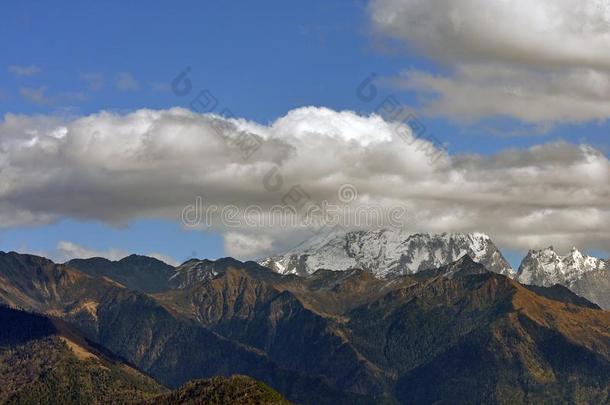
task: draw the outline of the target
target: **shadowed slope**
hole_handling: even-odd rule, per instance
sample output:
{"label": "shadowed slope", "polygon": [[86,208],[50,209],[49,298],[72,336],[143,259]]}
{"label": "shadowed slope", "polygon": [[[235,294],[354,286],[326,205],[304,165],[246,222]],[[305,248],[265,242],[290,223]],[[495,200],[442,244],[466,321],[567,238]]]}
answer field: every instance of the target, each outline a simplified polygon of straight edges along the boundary
{"label": "shadowed slope", "polygon": [[174,267],[154,258],[136,255],[132,255],[117,261],[112,261],[102,258],[80,259],[75,259],[66,263],[67,266],[72,267],[92,276],[99,277],[107,277],[133,290],[148,293],[152,293],[164,291],[168,289],[168,280],[174,271]]}
{"label": "shadowed slope", "polygon": [[138,402],[162,393],[166,390],[150,378],[142,374],[106,350],[93,344],[75,330],[61,321],[0,306],[0,381],[2,388],[0,392],[0,402],[49,404],[58,403],[74,404],[79,403]]}

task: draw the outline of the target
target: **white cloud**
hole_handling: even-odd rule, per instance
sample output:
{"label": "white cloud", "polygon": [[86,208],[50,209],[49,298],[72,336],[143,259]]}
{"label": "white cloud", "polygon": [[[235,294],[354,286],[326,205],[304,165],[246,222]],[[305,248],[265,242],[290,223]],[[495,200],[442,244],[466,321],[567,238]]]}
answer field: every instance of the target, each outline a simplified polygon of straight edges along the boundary
{"label": "white cloud", "polygon": [[458,66],[453,76],[438,76],[419,71],[405,71],[396,81],[399,87],[415,91],[425,96],[427,112],[433,115],[447,116],[461,120],[474,121],[495,116],[505,116],[529,123],[543,124],[581,122],[607,119],[610,115],[610,76],[591,69],[575,69],[570,71],[554,72],[534,72],[526,69],[487,65],[469,65]]}
{"label": "white cloud", "polygon": [[[179,108],[167,110],[141,110],[125,115],[104,112],[66,121],[54,117],[7,115],[0,123],[0,225],[5,227],[32,224],[44,224],[64,217],[100,220],[119,225],[138,218],[167,218],[179,220],[186,206],[194,204],[200,196],[205,207],[235,205],[241,212],[252,205],[262,209],[253,216],[267,217],[275,206],[282,205],[289,190],[299,185],[312,202],[339,203],[337,192],[346,183],[357,187],[358,197],[349,207],[377,205],[386,208],[401,206],[409,212],[402,225],[413,232],[478,231],[488,232],[505,247],[523,249],[553,244],[560,248],[576,245],[605,250],[610,247],[610,201],[610,163],[607,157],[590,146],[552,143],[521,150],[508,150],[493,156],[465,155],[447,156],[427,142],[407,142],[396,135],[395,126],[375,115],[364,117],[348,111],[337,112],[324,108],[309,107],[293,110],[266,126],[242,119],[225,119],[212,114],[198,114]],[[278,222],[262,226],[222,223],[219,210],[211,213],[211,228],[225,234],[226,251],[243,258],[294,243],[307,233],[305,226],[287,227]],[[255,154],[245,154],[239,146],[242,139],[261,143]],[[429,151],[439,152],[442,158],[431,162]]]}
{"label": "white cloud", "polygon": [[576,122],[594,120],[604,120],[610,117],[610,37],[610,6],[605,0],[526,0],[504,1],[472,0],[372,0],[369,9],[374,26],[379,33],[403,42],[413,49],[438,61],[449,69],[449,73],[434,75],[425,72],[407,71],[401,77],[402,85],[428,96],[426,105],[430,112],[460,119],[478,119],[490,116],[506,116],[530,123]]}
{"label": "white cloud", "polygon": [[524,65],[585,67],[606,69],[610,68],[610,6],[606,0],[510,0],[372,0],[370,6],[370,12],[375,26],[385,34],[402,40],[439,59],[470,61],[491,61],[519,63]]}
{"label": "white cloud", "polygon": [[132,74],[128,72],[123,72],[118,75],[115,84],[116,88],[121,91],[135,91],[139,89],[139,84]]}
{"label": "white cloud", "polygon": [[129,255],[128,253],[119,249],[111,249],[104,251],[100,251],[92,250],[69,241],[60,241],[57,246],[57,251],[51,254],[51,255],[54,260],[61,263],[77,258],[84,259],[96,257],[103,257],[112,260],[119,260]]}
{"label": "white cloud", "polygon": [[9,71],[15,75],[20,76],[29,77],[34,76],[40,73],[41,69],[37,66],[33,65],[26,66],[14,65],[10,65],[8,68]]}
{"label": "white cloud", "polygon": [[227,232],[224,236],[224,251],[230,256],[239,259],[250,259],[256,257],[261,257],[265,254],[273,253],[273,239],[265,235],[249,234],[234,232]]}

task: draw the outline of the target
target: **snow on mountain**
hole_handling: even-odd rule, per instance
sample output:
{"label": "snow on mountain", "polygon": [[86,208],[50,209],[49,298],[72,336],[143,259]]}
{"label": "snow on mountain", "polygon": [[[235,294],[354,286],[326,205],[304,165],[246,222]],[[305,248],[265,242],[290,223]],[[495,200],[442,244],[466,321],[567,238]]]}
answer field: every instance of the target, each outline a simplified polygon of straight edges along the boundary
{"label": "snow on mountain", "polygon": [[501,253],[487,235],[479,233],[464,234],[458,233],[428,234],[412,234],[401,230],[387,230],[340,232],[315,237],[302,244],[292,251],[258,261],[262,265],[268,267],[281,274],[309,275],[321,268],[337,271],[359,268],[372,272],[376,277],[385,278],[406,274],[411,274],[448,264],[457,260],[467,253],[475,261],[485,265],[489,270],[506,275],[513,276],[514,272]]}
{"label": "snow on mountain", "polygon": [[542,286],[551,286],[555,284],[560,284],[569,287],[586,273],[605,269],[607,265],[603,260],[584,255],[580,251],[574,247],[569,254],[565,256],[559,256],[552,247],[542,250],[531,250],[523,261],[517,273],[518,281],[524,284],[532,284]]}
{"label": "snow on mountain", "polygon": [[557,284],[563,285],[577,294],[582,296],[599,305],[603,308],[610,308],[610,265],[607,261],[586,255],[574,248],[565,256],[560,256],[552,247],[542,250],[531,250],[521,264],[517,274],[517,280],[522,283],[547,287]]}

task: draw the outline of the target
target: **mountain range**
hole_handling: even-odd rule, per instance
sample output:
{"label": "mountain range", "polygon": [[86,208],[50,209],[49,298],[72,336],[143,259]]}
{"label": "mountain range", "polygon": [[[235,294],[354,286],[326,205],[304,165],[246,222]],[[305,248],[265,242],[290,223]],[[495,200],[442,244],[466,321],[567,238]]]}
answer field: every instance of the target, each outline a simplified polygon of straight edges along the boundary
{"label": "mountain range", "polygon": [[566,256],[559,256],[552,247],[540,251],[530,250],[517,271],[512,268],[489,236],[479,233],[410,234],[400,230],[386,229],[387,230],[340,232],[317,236],[282,254],[262,259],[258,263],[282,274],[292,274],[307,276],[319,269],[328,269],[338,271],[357,268],[368,271],[377,277],[388,279],[439,267],[457,260],[466,254],[489,270],[513,278],[521,283],[547,287],[557,284],[564,286],[606,309],[610,309],[610,261],[594,258],[583,254],[575,248]]}
{"label": "mountain range", "polygon": [[33,404],[81,403],[94,404],[119,403],[126,404],[182,404],[187,403],[226,404],[238,400],[244,403],[263,403],[290,404],[281,395],[265,385],[245,376],[234,376],[230,378],[217,377],[212,379],[193,381],[171,392],[148,376],[139,371],[135,367],[106,349],[92,342],[75,328],[60,319],[0,306],[0,323],[3,327],[0,333],[0,379],[2,386],[0,393],[0,403]]}
{"label": "mountain range", "polygon": [[483,264],[490,270],[500,274],[511,275],[515,273],[489,236],[480,233],[466,234],[410,234],[404,231],[392,229],[370,231],[337,232],[316,236],[286,253],[261,260],[261,264],[281,274],[294,274],[306,276],[321,268],[338,271],[357,268],[372,272],[377,277],[385,278],[416,273],[420,271],[435,268],[457,260],[466,254],[470,255],[474,260]]}
{"label": "mountain range", "polygon": [[[233,398],[245,388],[256,391],[247,403],[277,403],[281,395],[289,401],[302,404],[347,403],[608,403],[610,392],[610,312],[555,282],[567,283],[584,277],[547,278],[552,266],[533,253],[515,273],[488,237],[480,234],[413,235],[400,242],[390,231],[320,237],[293,253],[255,263],[227,258],[213,261],[193,259],[175,267],[144,256],[130,256],[117,262],[96,258],[58,264],[41,257],[13,253],[0,253],[0,302],[11,315],[0,317],[0,326],[11,335],[20,330],[32,331],[32,317],[45,326],[24,341],[0,340],[5,372],[0,373],[1,384],[48,387],[40,390],[11,391],[11,396],[31,393],[33,400],[48,397],[49,383],[39,377],[46,373],[30,373],[27,380],[17,374],[21,369],[56,369],[68,403],[78,403],[78,398],[92,398],[91,402],[104,402],[108,395],[129,396],[153,403],[182,403],[200,398]],[[27,357],[35,359],[48,350],[67,360],[43,365],[23,366],[19,350],[29,350]],[[89,375],[110,369],[106,391],[92,387]],[[85,362],[78,373],[82,378],[76,382],[63,364]],[[583,255],[573,265],[594,263]],[[560,274],[572,273],[568,259]],[[587,270],[583,274],[608,271],[606,267]],[[548,285],[522,285],[530,273],[529,283]],[[547,263],[543,273],[539,271],[540,263]]]}

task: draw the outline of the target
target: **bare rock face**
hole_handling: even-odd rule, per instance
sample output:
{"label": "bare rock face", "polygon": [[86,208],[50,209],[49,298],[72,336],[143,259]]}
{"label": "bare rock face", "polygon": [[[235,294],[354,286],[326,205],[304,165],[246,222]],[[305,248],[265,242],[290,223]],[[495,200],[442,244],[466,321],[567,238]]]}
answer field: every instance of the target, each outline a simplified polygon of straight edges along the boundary
{"label": "bare rock face", "polygon": [[402,275],[413,274],[426,270],[439,267],[455,261],[467,254],[491,271],[513,277],[514,272],[502,254],[487,235],[479,233],[466,234],[456,233],[430,234],[412,234],[398,230],[378,230],[338,233],[314,238],[304,243],[293,250],[280,255],[263,259],[259,263],[281,274],[294,274],[307,276],[322,268],[337,271],[359,268],[370,272],[379,278],[390,278]]}

